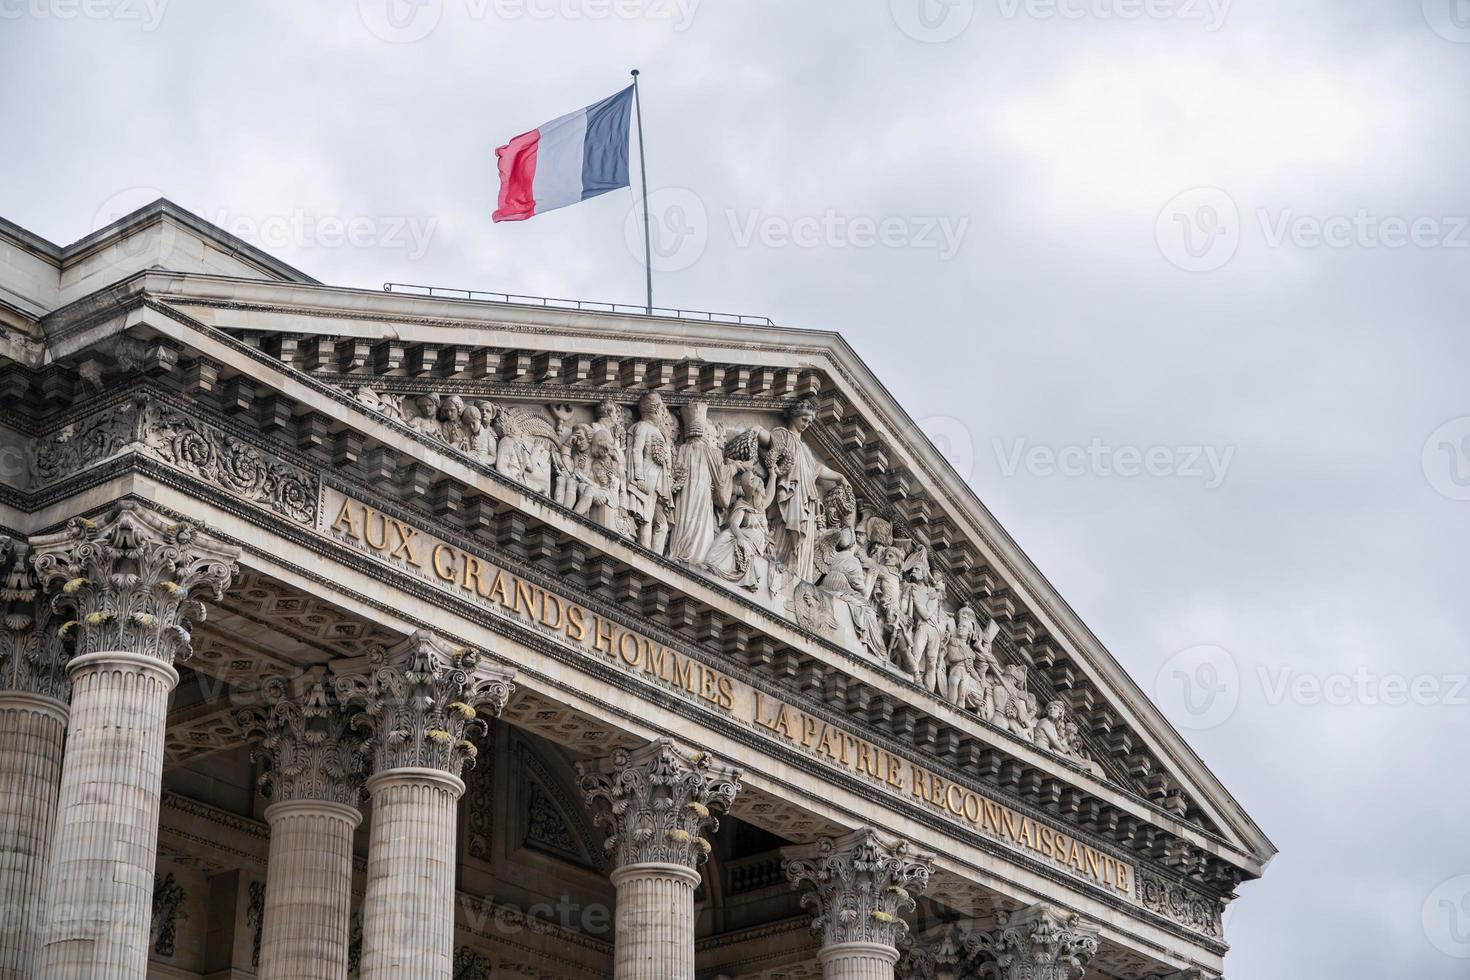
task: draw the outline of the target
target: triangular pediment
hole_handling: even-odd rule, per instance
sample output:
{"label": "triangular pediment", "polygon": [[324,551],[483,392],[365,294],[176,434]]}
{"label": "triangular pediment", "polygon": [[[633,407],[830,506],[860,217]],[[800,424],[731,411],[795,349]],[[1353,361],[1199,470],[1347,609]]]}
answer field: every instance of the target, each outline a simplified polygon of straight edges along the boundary
{"label": "triangular pediment", "polygon": [[[1082,787],[1101,783],[1142,801],[1164,823],[1174,819],[1198,829],[1252,874],[1273,854],[1273,847],[840,337],[830,333],[539,308],[333,288],[310,283],[146,273],[129,281],[139,314],[110,326],[112,350],[98,346],[98,326],[80,303],[41,319],[51,358],[76,367],[91,391],[106,384],[109,361],[165,367],[226,411],[268,431],[289,429],[298,444],[340,446],[356,462],[378,453],[417,458],[409,467],[375,464],[409,492],[462,494],[444,487],[436,460],[449,457],[479,473],[466,495],[483,492],[497,510],[515,506],[519,495],[564,516],[586,544],[611,553],[613,546],[656,559],[688,582],[691,596],[712,588],[741,602],[758,626],[768,620],[897,683],[915,713],[959,718],[1014,758],[1041,758]],[[219,356],[219,344],[244,352],[311,395],[287,398],[276,384]]]}

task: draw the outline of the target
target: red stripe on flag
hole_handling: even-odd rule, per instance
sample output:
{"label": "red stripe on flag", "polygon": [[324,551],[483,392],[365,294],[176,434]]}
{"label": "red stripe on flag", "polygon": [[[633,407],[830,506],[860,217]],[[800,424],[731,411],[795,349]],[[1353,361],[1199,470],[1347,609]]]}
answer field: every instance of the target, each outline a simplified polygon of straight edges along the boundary
{"label": "red stripe on flag", "polygon": [[507,144],[496,149],[500,182],[497,210],[491,215],[494,222],[510,220],[525,220],[535,213],[533,185],[540,134],[539,130],[533,130],[515,137]]}

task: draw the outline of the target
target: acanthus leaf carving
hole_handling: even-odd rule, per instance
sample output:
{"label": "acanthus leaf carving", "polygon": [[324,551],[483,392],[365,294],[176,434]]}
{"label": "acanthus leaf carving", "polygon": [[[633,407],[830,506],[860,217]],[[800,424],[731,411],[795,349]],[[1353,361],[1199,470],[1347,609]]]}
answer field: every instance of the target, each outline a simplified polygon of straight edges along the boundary
{"label": "acanthus leaf carving", "polygon": [[577,763],[584,799],[595,811],[595,822],[607,828],[609,835],[604,846],[618,868],[648,863],[677,864],[693,869],[705,861],[711,848],[708,835],[718,827],[717,813],[727,812],[740,789],[741,770],[716,761],[707,753],[685,751],[668,738],[661,738],[635,750],[617,750],[605,758]]}
{"label": "acanthus leaf carving", "polygon": [[998,915],[996,928],[992,931],[972,933],[964,940],[965,952],[977,962],[977,975],[997,980],[1075,980],[1083,975],[1087,965],[1098,952],[1100,927],[1075,914],[1044,903],[1040,903],[1015,913],[1003,912]]}
{"label": "acanthus leaf carving", "polygon": [[901,914],[914,908],[917,899],[926,889],[935,864],[933,856],[918,851],[905,840],[885,841],[874,828],[861,828],[840,838],[822,837],[812,844],[782,850],[786,874],[795,887],[807,886],[801,902],[814,910],[812,930],[821,932],[825,948],[847,943],[876,943],[897,948],[900,939],[909,929]]}
{"label": "acanthus leaf carving", "polygon": [[32,569],[30,544],[20,539],[0,537],[0,690],[12,690],[67,701],[70,695],[70,683],[65,670],[70,657],[71,643],[58,634],[50,606]]}
{"label": "acanthus leaf carving", "polygon": [[355,721],[370,734],[366,742],[373,758],[373,773],[408,767],[435,768],[459,777],[467,764],[473,766],[478,750],[473,740],[489,731],[482,713],[497,717],[514,691],[512,668],[481,663],[477,652],[459,649],[435,634],[419,630],[391,650],[375,650],[368,655],[365,672],[336,677],[336,690],[342,702],[359,711]]}
{"label": "acanthus leaf carving", "polygon": [[360,799],[364,765],[361,737],[354,727],[351,715],[340,703],[333,685],[319,679],[302,696],[292,697],[285,681],[272,680],[262,689],[271,705],[246,708],[236,716],[241,729],[258,742],[254,756],[267,764],[259,779],[261,787],[274,802],[303,801],[329,802],[356,807]]}
{"label": "acanthus leaf carving", "polygon": [[51,605],[61,621],[56,634],[74,639],[76,655],[110,651],[134,652],[171,664],[190,654],[189,621],[204,619],[205,608],[198,595],[210,596],[217,602],[237,570],[239,550],[213,538],[193,522],[171,520],[131,500],[123,500],[99,520],[73,518],[64,530],[32,539],[34,568],[41,584],[52,593]]}

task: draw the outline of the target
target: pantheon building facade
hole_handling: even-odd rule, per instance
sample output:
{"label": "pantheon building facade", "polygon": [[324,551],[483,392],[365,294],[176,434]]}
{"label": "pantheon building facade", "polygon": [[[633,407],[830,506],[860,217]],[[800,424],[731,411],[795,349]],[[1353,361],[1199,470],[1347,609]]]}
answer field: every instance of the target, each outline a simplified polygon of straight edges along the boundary
{"label": "pantheon building facade", "polygon": [[0,977],[46,980],[501,980],[771,980],[989,977],[1001,980],[1210,980],[1226,973],[1222,912],[1275,853],[1271,844],[837,334],[765,326],[327,286],[164,200],[63,247],[0,221]]}

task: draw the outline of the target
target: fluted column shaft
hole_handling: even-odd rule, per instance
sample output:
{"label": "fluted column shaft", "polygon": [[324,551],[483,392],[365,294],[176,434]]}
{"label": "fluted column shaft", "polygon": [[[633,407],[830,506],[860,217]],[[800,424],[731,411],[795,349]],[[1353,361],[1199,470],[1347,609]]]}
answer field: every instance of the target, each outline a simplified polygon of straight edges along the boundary
{"label": "fluted column shaft", "polygon": [[865,942],[852,942],[824,947],[819,954],[819,961],[822,965],[824,980],[894,980],[895,968],[899,955],[897,949],[886,944]]}
{"label": "fluted column shaft", "polygon": [[627,865],[614,871],[611,880],[616,889],[617,915],[615,938],[614,979],[621,980],[693,980],[695,965],[695,921],[694,896],[701,876],[688,866],[660,863]]}
{"label": "fluted column shaft", "polygon": [[56,699],[21,692],[0,692],[0,828],[0,963],[0,980],[24,980],[33,976],[33,965],[39,941],[45,870],[55,820],[68,709]]}
{"label": "fluted column shaft", "polygon": [[103,652],[76,657],[69,666],[73,692],[70,724],[60,783],[57,818],[45,892],[48,917],[35,975],[46,980],[146,980],[168,696],[179,679],[174,668],[152,657],[126,652]]}
{"label": "fluted column shaft", "polygon": [[261,941],[260,980],[343,980],[347,975],[350,928],[353,832],[362,819],[358,809],[340,803],[296,800],[272,804],[264,813],[271,832]]}
{"label": "fluted column shaft", "polygon": [[363,980],[450,980],[452,974],[457,803],[465,788],[461,779],[442,770],[427,768],[399,768],[377,773],[366,782],[373,804],[366,891],[363,910],[363,954],[360,975]]}

